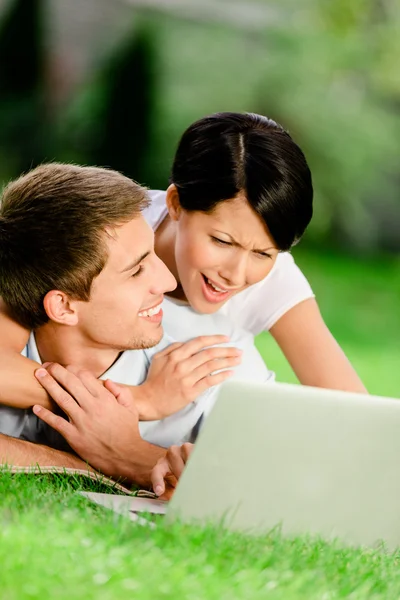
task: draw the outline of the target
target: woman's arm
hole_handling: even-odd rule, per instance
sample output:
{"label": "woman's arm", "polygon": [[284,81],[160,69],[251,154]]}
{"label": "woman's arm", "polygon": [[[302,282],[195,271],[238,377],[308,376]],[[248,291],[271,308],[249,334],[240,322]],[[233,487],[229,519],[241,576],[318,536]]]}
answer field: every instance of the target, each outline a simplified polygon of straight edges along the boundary
{"label": "woman's arm", "polygon": [[330,332],[321,315],[315,299],[311,298],[296,305],[281,317],[273,326],[270,331],[283,352],[300,382],[304,385],[364,393],[368,392],[342,350]]}
{"label": "woman's arm", "polygon": [[4,405],[12,407],[24,409],[29,408],[36,404],[40,405],[51,410],[54,410],[54,404],[45,391],[35,378],[34,373],[40,365],[34,361],[23,356],[13,350],[5,349],[3,346],[0,350],[0,405]]}
{"label": "woman's arm", "polygon": [[[133,401],[139,410],[140,420],[158,420],[177,412],[192,402],[207,389],[222,382],[232,375],[231,369],[241,362],[241,352],[235,347],[209,347],[215,344],[227,343],[228,337],[220,335],[199,337],[184,343],[174,344],[153,356],[153,361],[146,380],[143,384],[136,386],[124,386],[130,389]],[[37,404],[54,411],[55,404],[44,389],[38,382],[34,374],[40,364],[21,355],[21,351],[25,348],[29,337],[29,332],[12,320],[6,312],[4,305],[0,305],[0,405],[25,409]],[[219,371],[214,375],[217,363]]]}
{"label": "woman's arm", "polygon": [[36,403],[52,410],[54,405],[47,393],[35,378],[34,373],[39,364],[19,354],[25,347],[29,337],[29,332],[13,320],[8,315],[2,302],[0,299],[0,404],[18,408],[30,408]]}

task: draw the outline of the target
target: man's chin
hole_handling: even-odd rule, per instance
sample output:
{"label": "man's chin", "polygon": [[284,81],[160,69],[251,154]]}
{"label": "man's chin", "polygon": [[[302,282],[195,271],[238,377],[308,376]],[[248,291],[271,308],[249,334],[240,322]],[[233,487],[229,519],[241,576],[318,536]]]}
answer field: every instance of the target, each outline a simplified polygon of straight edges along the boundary
{"label": "man's chin", "polygon": [[135,349],[142,350],[151,348],[157,345],[161,340],[164,334],[163,328],[160,324],[160,327],[154,332],[152,336],[144,336],[133,340],[130,349],[135,350]]}

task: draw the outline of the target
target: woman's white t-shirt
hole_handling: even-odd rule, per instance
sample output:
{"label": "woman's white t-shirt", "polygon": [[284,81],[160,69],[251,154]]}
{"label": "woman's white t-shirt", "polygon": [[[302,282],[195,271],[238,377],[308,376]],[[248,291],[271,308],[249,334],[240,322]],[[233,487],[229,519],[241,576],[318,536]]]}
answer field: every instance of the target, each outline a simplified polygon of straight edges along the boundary
{"label": "woman's white t-shirt", "polygon": [[[273,267],[269,274],[261,281],[240,292],[227,301],[218,312],[224,314],[234,321],[236,325],[256,335],[271,328],[287,311],[304,300],[314,297],[313,292],[306,278],[295,263],[291,253],[284,252],[279,254]],[[167,209],[165,201],[166,191],[150,190],[151,204],[142,212],[150,227],[155,231],[167,215]]]}

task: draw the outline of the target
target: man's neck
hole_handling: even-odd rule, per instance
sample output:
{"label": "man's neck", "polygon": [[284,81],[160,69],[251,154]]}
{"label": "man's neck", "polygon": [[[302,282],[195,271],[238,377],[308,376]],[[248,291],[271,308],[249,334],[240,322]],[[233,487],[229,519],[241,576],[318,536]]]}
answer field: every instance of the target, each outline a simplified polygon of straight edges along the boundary
{"label": "man's neck", "polygon": [[50,322],[39,328],[35,333],[35,338],[38,351],[42,362],[56,362],[64,366],[69,365],[74,365],[86,370],[91,371],[96,377],[100,377],[103,373],[107,371],[116,360],[120,352],[118,350],[101,348],[91,343],[74,327],[64,326]]}

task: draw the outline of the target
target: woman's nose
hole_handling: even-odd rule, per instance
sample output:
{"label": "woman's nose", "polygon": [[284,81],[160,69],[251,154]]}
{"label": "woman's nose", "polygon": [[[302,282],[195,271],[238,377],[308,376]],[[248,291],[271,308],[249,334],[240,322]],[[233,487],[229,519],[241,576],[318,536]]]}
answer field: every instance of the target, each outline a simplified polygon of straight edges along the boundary
{"label": "woman's nose", "polygon": [[237,288],[244,287],[246,284],[247,276],[246,278],[247,264],[247,257],[244,255],[240,257],[235,257],[230,261],[222,266],[219,270],[219,274],[224,281],[231,287]]}

